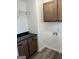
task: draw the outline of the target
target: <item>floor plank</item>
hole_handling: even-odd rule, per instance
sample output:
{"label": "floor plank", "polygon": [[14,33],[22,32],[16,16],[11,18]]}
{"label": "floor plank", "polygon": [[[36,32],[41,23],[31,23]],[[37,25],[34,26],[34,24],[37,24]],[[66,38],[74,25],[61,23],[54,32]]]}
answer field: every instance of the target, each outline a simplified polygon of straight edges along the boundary
{"label": "floor plank", "polygon": [[44,48],[41,52],[37,53],[30,58],[31,59],[62,59],[62,53],[59,53],[53,50],[46,48]]}

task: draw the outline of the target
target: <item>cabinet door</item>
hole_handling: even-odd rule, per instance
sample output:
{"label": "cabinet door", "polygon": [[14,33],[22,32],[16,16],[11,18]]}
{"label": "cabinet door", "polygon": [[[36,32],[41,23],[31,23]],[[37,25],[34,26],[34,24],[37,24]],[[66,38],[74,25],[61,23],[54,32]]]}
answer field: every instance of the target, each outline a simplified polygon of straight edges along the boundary
{"label": "cabinet door", "polygon": [[57,0],[52,0],[54,1],[48,2],[43,4],[43,8],[44,16],[44,21],[46,22],[50,22],[57,21]]}
{"label": "cabinet door", "polygon": [[35,37],[30,38],[28,40],[29,48],[30,56],[35,52],[37,51],[37,38]]}
{"label": "cabinet door", "polygon": [[58,21],[62,21],[62,0],[58,0]]}
{"label": "cabinet door", "polygon": [[19,43],[18,44],[18,50],[19,56],[24,56],[28,57],[29,55],[28,47],[27,42],[27,40],[25,40]]}

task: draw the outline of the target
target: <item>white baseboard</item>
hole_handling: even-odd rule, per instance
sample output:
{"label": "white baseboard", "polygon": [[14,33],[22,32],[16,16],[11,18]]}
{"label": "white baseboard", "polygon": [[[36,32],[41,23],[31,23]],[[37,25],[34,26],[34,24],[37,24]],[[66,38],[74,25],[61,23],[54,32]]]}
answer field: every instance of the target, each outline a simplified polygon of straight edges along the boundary
{"label": "white baseboard", "polygon": [[49,47],[50,46],[45,46],[48,48],[52,50],[54,50],[60,53],[62,53],[62,50],[57,49]]}
{"label": "white baseboard", "polygon": [[57,49],[46,46],[44,46],[38,50],[38,52],[42,51],[44,48],[48,48],[52,50],[54,50],[60,53],[62,53],[62,51]]}
{"label": "white baseboard", "polygon": [[39,53],[41,51],[46,47],[44,46],[39,49],[38,50]]}

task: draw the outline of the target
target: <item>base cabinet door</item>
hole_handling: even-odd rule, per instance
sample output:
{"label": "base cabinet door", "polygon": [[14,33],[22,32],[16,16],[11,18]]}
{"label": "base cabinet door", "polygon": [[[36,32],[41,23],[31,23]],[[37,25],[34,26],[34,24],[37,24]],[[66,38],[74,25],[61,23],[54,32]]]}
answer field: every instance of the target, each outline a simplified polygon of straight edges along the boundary
{"label": "base cabinet door", "polygon": [[23,41],[19,43],[18,44],[18,50],[19,56],[26,56],[28,58],[29,57],[29,53],[28,49],[27,40]]}
{"label": "base cabinet door", "polygon": [[35,52],[37,51],[37,38],[35,37],[33,37],[29,39],[28,40],[29,45],[28,43],[29,47],[30,56]]}

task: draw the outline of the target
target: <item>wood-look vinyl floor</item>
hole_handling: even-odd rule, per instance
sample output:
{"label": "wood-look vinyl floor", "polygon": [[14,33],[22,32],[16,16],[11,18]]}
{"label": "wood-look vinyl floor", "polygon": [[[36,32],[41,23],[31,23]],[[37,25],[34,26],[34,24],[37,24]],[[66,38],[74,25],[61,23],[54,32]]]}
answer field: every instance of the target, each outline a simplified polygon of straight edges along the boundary
{"label": "wood-look vinyl floor", "polygon": [[46,48],[44,49],[40,52],[33,55],[30,59],[62,59],[62,53],[59,53],[53,50]]}

